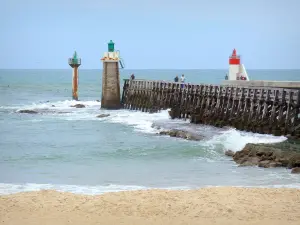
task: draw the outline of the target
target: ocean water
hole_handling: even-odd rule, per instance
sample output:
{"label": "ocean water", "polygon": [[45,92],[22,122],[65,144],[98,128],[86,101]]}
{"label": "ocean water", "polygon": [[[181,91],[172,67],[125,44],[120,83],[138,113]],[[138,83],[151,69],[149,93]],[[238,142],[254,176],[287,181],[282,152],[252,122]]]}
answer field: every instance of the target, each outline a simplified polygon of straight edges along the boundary
{"label": "ocean water", "polygon": [[[242,149],[246,143],[271,143],[284,141],[285,137],[278,137],[242,132],[232,129],[221,129],[208,126],[195,125],[183,120],[170,120],[166,110],[156,114],[149,114],[135,111],[121,110],[113,111],[101,110],[101,70],[79,70],[79,100],[87,107],[80,109],[69,107],[77,102],[71,100],[71,82],[72,70],[0,70],[0,194],[4,194],[45,189],[53,189],[77,193],[94,194],[117,191],[155,188],[178,189],[190,189],[209,186],[246,186],[269,187],[293,187],[300,188],[300,176],[291,174],[289,169],[281,168],[266,169],[255,167],[239,167],[228,157],[224,156],[224,151],[230,149],[236,151]],[[187,82],[219,84],[224,77],[227,70],[121,70],[121,78],[128,78],[132,72],[139,79],[172,80],[175,75],[185,74]],[[299,80],[300,70],[251,70],[247,72],[252,79]],[[158,135],[159,129],[152,125],[156,125],[163,129],[176,128],[189,130],[204,135],[205,139],[198,142],[184,140]],[[18,114],[19,109],[34,109],[40,114]],[[110,113],[108,118],[95,118],[102,113]]]}

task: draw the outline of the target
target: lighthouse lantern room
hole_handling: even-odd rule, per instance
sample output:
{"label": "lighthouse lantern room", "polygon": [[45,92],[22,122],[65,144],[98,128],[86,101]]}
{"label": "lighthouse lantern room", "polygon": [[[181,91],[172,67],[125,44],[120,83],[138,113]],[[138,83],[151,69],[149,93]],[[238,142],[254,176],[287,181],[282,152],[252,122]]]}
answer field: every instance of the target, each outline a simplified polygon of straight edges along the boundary
{"label": "lighthouse lantern room", "polygon": [[249,78],[247,74],[246,70],[243,64],[241,64],[241,62],[240,55],[237,55],[236,49],[233,49],[232,55],[229,58],[229,75],[225,77],[229,80],[249,80]]}

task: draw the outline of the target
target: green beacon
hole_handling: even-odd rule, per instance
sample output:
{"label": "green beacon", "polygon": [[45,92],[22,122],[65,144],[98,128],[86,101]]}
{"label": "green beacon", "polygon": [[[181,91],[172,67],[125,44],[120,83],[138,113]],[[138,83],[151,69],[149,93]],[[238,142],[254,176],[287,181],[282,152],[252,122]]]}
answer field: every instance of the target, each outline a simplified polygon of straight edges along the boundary
{"label": "green beacon", "polygon": [[108,44],[108,52],[114,52],[114,43],[111,39],[110,42]]}

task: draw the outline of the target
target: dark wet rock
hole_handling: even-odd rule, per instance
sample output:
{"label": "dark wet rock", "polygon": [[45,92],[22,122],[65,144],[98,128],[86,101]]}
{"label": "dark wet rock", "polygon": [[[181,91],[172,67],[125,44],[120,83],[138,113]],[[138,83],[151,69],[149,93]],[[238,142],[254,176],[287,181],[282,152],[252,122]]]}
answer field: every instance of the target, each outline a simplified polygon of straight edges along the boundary
{"label": "dark wet rock", "polygon": [[278,167],[282,167],[282,163],[278,162],[272,162],[269,164],[269,168]]}
{"label": "dark wet rock", "polygon": [[53,105],[50,107],[55,107],[55,105]]}
{"label": "dark wet rock", "polygon": [[287,139],[291,142],[296,142],[300,143],[300,135],[299,134],[295,136],[293,136],[289,134],[288,134],[284,137],[289,138]]}
{"label": "dark wet rock", "polygon": [[24,109],[26,110],[19,110],[18,113],[24,113],[33,114],[37,114],[38,112],[34,110],[28,110]]}
{"label": "dark wet rock", "polygon": [[96,100],[96,102],[100,102],[100,100]]}
{"label": "dark wet rock", "polygon": [[98,118],[102,118],[110,116],[110,114],[102,114],[95,116]]}
{"label": "dark wet rock", "polygon": [[300,167],[294,167],[296,168],[292,168],[291,173],[294,174],[300,174]]}
{"label": "dark wet rock", "polygon": [[182,138],[182,139],[198,141],[203,139],[203,136],[195,134],[193,134],[187,131],[172,129],[173,130],[164,131],[160,131],[159,134],[162,135],[169,135],[171,137]]}
{"label": "dark wet rock", "polygon": [[229,126],[223,126],[222,129],[225,130],[231,130],[233,128]]}
{"label": "dark wet rock", "polygon": [[81,104],[74,104],[76,105],[72,105],[71,107],[80,108],[85,108],[85,105]]}
{"label": "dark wet rock", "polygon": [[232,156],[236,153],[231,150],[227,150],[226,152],[225,150],[225,155],[228,156],[232,157]]}
{"label": "dark wet rock", "polygon": [[257,157],[250,157],[252,158],[247,159],[249,160],[241,159],[238,164],[241,164],[238,166],[257,166],[259,162],[259,158]]}
{"label": "dark wet rock", "polygon": [[244,162],[240,164],[239,163],[239,167],[243,167],[252,166],[257,166],[257,164],[255,163],[249,162],[251,161],[248,161]]}
{"label": "dark wet rock", "polygon": [[282,167],[286,167],[289,169],[296,167],[300,167],[300,145],[286,141],[285,142],[273,144],[247,144],[241,151],[237,151],[233,156],[234,161],[242,166],[257,166],[265,168]]}
{"label": "dark wet rock", "polygon": [[261,167],[268,168],[270,163],[272,162],[269,160],[263,160],[258,162],[258,166]]}

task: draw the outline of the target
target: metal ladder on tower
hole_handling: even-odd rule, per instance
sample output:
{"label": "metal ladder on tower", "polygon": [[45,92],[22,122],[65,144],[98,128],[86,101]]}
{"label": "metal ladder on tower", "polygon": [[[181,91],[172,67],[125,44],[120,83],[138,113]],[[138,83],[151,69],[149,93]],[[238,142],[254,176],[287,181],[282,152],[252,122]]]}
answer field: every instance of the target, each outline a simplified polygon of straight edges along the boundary
{"label": "metal ladder on tower", "polygon": [[[121,57],[119,57],[119,61],[121,69],[124,69],[125,68],[125,64],[124,61]],[[120,56],[120,51],[118,50],[115,51],[119,53],[117,54]]]}

